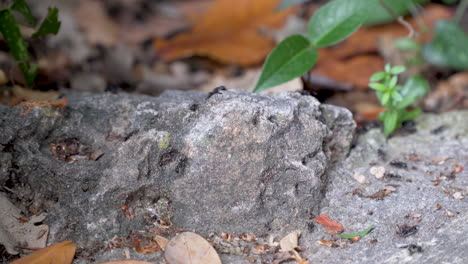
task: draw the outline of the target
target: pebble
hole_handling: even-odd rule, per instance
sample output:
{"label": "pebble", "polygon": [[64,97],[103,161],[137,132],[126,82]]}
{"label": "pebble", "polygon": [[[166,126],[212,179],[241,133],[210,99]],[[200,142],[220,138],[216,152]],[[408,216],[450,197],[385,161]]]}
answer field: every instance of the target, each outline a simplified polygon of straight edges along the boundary
{"label": "pebble", "polygon": [[358,172],[355,172],[353,176],[353,178],[357,181],[362,184],[368,183],[368,182],[365,176],[362,174]]}
{"label": "pebble", "polygon": [[386,169],[384,167],[380,166],[374,166],[370,168],[370,173],[376,177],[378,179],[380,179],[384,177]]}
{"label": "pebble", "polygon": [[453,194],[453,198],[458,199],[462,199],[465,197],[460,193],[462,192],[456,192]]}

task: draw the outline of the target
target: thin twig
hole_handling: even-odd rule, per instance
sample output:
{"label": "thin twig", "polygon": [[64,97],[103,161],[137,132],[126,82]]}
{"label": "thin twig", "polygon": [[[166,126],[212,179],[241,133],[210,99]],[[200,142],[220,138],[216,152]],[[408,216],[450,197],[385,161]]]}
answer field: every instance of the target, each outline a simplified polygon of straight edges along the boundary
{"label": "thin twig", "polygon": [[468,6],[468,0],[462,0],[459,5],[454,16],[454,22],[458,24],[459,24]]}
{"label": "thin twig", "polygon": [[381,6],[389,12],[396,21],[405,27],[409,31],[408,36],[408,38],[414,38],[415,36],[415,31],[412,25],[405,20],[402,16],[400,16],[390,7],[382,0],[378,1],[380,2]]}

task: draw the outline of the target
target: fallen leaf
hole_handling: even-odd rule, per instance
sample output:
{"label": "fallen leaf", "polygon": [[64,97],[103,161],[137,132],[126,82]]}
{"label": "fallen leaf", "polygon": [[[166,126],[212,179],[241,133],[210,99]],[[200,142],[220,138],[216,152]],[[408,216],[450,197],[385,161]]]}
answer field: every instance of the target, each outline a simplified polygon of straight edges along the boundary
{"label": "fallen leaf", "polygon": [[193,264],[203,264],[207,263],[216,264],[221,264],[221,261],[218,255],[214,249],[204,238],[197,234],[190,232],[185,232],[178,235],[170,240],[166,247],[165,253],[165,257],[166,261],[170,264],[184,264],[188,263]]}
{"label": "fallen leaf", "polygon": [[63,242],[51,245],[51,246],[41,249],[38,251],[26,256],[12,262],[12,264],[71,264],[75,255],[76,247],[71,241],[63,241]]}
{"label": "fallen leaf", "polygon": [[133,240],[134,246],[136,251],[141,254],[147,254],[155,252],[161,250],[161,249],[156,242],[152,241],[148,243],[143,244],[141,240],[139,238],[135,237]]}
{"label": "fallen leaf", "polygon": [[439,82],[435,90],[428,95],[424,100],[424,108],[430,111],[443,112],[458,109],[464,109],[468,108],[468,72],[465,71],[452,75],[448,80]]}
{"label": "fallen leaf", "polygon": [[290,233],[284,237],[280,240],[280,250],[281,252],[285,252],[295,250],[298,246],[298,240],[301,234],[301,232],[297,230]]}
{"label": "fallen leaf", "polygon": [[302,264],[309,264],[311,263],[307,260],[302,258],[297,251],[293,250],[292,249],[293,257],[293,258],[297,263]]}
{"label": "fallen leaf", "polygon": [[227,0],[216,0],[190,32],[180,34],[169,40],[157,39],[154,44],[158,54],[163,60],[168,61],[195,55],[208,56],[221,62],[241,65],[246,66],[261,62],[271,50],[274,45],[273,41],[264,35],[260,34],[260,30],[264,28],[276,28],[282,25],[287,17],[294,12],[294,9],[287,9],[277,12],[274,11],[280,0],[241,0],[237,1]]}
{"label": "fallen leaf", "polygon": [[256,235],[252,233],[250,234],[243,234],[239,236],[240,239],[248,243],[252,243],[252,242],[256,241]]}
{"label": "fallen leaf", "polygon": [[84,32],[84,36],[89,44],[101,44],[107,46],[113,46],[118,42],[119,38],[119,27],[106,12],[104,4],[102,1],[90,0],[80,1],[75,13],[77,22],[80,26]]}
{"label": "fallen leaf", "polygon": [[316,241],[318,243],[322,245],[329,246],[327,247],[334,248],[340,246],[335,242],[337,241],[333,241],[324,239],[320,239]]}
{"label": "fallen leaf", "polygon": [[391,193],[395,191],[395,189],[389,188],[383,188],[385,189],[381,189],[375,193],[370,195],[364,196],[365,198],[369,198],[374,199],[381,200],[385,197],[389,195]]}
{"label": "fallen leaf", "polygon": [[157,235],[155,235],[155,239],[159,246],[162,250],[166,250],[165,249],[169,241],[167,238]]}
{"label": "fallen leaf", "polygon": [[339,234],[337,235],[343,238],[352,239],[358,237],[362,237],[370,232],[374,229],[374,226],[371,226],[366,229],[360,232],[352,234]]}
{"label": "fallen leaf", "polygon": [[342,224],[341,224],[330,219],[328,215],[327,214],[323,214],[318,217],[314,219],[317,223],[325,227],[330,235],[332,235],[343,232],[344,228],[343,228]]}

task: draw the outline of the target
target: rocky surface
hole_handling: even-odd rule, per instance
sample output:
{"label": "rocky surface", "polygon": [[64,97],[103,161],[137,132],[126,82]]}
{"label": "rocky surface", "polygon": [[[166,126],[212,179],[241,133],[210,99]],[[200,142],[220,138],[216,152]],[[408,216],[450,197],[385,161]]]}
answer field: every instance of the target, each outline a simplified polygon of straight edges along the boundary
{"label": "rocky surface", "polygon": [[355,126],[349,111],[337,107],[322,105],[313,97],[291,92],[274,95],[261,95],[235,90],[218,90],[214,93],[188,92],[168,92],[156,98],[132,95],[95,95],[71,94],[66,96],[69,102],[65,109],[55,109],[48,106],[36,107],[29,111],[21,107],[11,108],[0,106],[0,183],[10,198],[27,214],[47,211],[48,215],[45,221],[50,227],[49,243],[71,239],[91,255],[105,247],[114,237],[125,237],[130,233],[171,224],[203,234],[224,232],[265,234],[281,230],[306,228],[311,220],[310,216],[318,213],[327,186],[331,161],[343,159],[350,148]]}

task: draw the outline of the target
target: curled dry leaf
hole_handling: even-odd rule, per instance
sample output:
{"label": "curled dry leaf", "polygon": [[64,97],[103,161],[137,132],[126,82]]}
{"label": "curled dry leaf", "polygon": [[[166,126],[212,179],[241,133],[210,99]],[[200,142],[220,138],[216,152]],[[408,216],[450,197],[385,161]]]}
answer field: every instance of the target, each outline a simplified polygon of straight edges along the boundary
{"label": "curled dry leaf", "polygon": [[239,236],[240,239],[248,243],[252,243],[252,242],[256,241],[256,235],[252,233],[250,234],[243,234]]}
{"label": "curled dry leaf", "polygon": [[332,235],[343,232],[344,229],[342,225],[341,224],[330,219],[328,215],[327,214],[323,214],[318,217],[314,219],[317,223],[325,227],[330,235]]}
{"label": "curled dry leaf", "polygon": [[173,238],[169,242],[166,247],[165,254],[165,258],[168,264],[203,264],[207,263],[214,264],[221,264],[221,261],[218,255],[214,249],[204,238],[197,234],[190,232],[184,232]]}
{"label": "curled dry leaf", "polygon": [[63,241],[65,242],[58,243],[42,249],[36,252],[21,258],[12,262],[12,264],[52,264],[56,263],[65,264],[71,264],[75,255],[76,247],[71,241]]}
{"label": "curled dry leaf", "polygon": [[280,251],[282,252],[286,252],[295,250],[298,246],[298,240],[301,234],[301,232],[297,230],[290,233],[284,237],[280,240]]}

